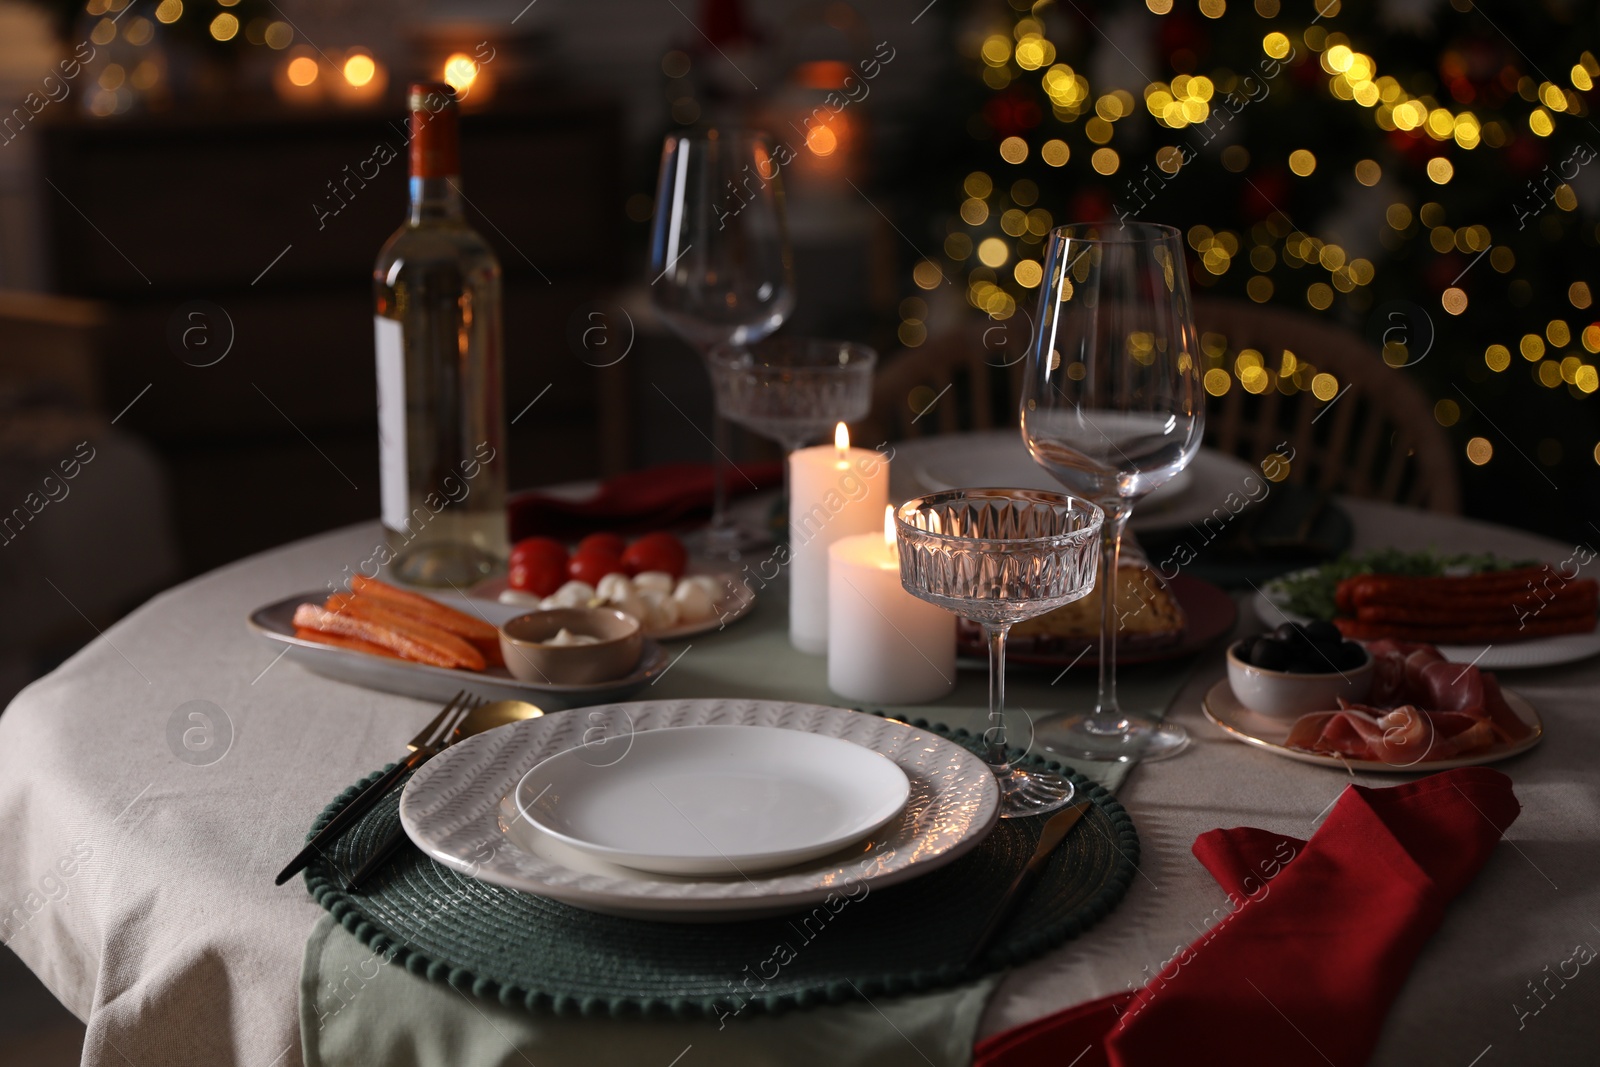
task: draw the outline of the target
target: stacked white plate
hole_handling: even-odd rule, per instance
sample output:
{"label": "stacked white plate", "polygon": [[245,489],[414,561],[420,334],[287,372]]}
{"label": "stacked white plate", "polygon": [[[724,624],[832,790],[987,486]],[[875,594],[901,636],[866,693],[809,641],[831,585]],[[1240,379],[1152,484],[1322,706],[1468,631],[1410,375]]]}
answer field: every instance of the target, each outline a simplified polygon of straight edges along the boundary
{"label": "stacked white plate", "polygon": [[954,743],[903,723],[833,707],[758,700],[685,700],[603,705],[527,720],[469,739],[433,759],[409,781],[399,812],[409,836],[433,859],[484,880],[605,913],[662,920],[711,921],[777,914],[862,887],[892,884],[944,866],[976,845],[998,819],[998,793],[992,774],[976,756]]}

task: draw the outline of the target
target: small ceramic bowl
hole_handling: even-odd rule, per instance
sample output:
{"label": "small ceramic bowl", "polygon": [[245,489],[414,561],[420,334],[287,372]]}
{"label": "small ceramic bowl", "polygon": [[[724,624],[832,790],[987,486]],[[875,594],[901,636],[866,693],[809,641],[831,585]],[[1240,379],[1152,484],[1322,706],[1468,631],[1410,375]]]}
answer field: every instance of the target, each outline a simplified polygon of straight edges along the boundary
{"label": "small ceramic bowl", "polygon": [[[642,627],[636,618],[612,607],[562,608],[536,611],[516,616],[499,627],[499,642],[508,669],[513,676],[525,682],[561,685],[585,685],[615,680],[627,676],[638,666],[643,645]],[[547,643],[563,629],[599,639],[592,644],[556,645]]]}
{"label": "small ceramic bowl", "polygon": [[1308,674],[1269,670],[1246,663],[1238,655],[1239,641],[1227,649],[1227,667],[1230,686],[1237,699],[1250,710],[1274,718],[1293,720],[1309,712],[1338,710],[1338,699],[1354,702],[1363,701],[1371,689],[1374,662],[1368,652],[1362,665],[1339,672]]}

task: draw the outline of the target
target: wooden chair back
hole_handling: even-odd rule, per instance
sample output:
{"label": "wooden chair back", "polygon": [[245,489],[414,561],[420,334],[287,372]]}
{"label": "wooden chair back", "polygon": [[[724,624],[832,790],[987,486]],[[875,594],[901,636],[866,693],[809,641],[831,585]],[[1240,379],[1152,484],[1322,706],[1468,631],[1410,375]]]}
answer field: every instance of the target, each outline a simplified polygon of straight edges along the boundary
{"label": "wooden chair back", "polygon": [[[1207,369],[1220,368],[1228,373],[1227,390],[1208,399],[1206,444],[1258,466],[1273,456],[1291,457],[1285,471],[1281,459],[1267,468],[1288,482],[1311,485],[1322,491],[1390,501],[1448,514],[1460,511],[1460,480],[1449,438],[1433,417],[1432,405],[1404,368],[1389,367],[1375,348],[1354,331],[1297,312],[1236,301],[1197,300],[1195,312]],[[872,412],[857,438],[865,443],[1015,426],[1028,342],[1026,315],[1002,324],[976,316],[916,347],[891,353],[879,366]],[[1265,373],[1259,394],[1246,390],[1235,372],[1241,355],[1252,352]],[[1333,390],[1326,381],[1316,384],[1318,374],[1331,375]]]}

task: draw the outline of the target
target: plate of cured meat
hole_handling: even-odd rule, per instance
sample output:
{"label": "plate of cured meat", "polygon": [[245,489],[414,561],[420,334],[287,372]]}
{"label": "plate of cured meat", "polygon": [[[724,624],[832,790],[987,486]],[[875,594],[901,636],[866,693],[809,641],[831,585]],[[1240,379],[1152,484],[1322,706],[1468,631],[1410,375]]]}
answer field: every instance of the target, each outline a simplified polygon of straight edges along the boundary
{"label": "plate of cured meat", "polygon": [[1294,760],[1347,770],[1374,773],[1418,773],[1493,762],[1525,752],[1541,741],[1545,732],[1538,712],[1520,694],[1500,688],[1495,676],[1471,664],[1448,660],[1434,646],[1383,639],[1367,645],[1374,664],[1372,686],[1365,703],[1337,702],[1340,706],[1290,719],[1271,718],[1248,709],[1236,698],[1225,678],[1207,693],[1202,706],[1206,717],[1234,739]]}

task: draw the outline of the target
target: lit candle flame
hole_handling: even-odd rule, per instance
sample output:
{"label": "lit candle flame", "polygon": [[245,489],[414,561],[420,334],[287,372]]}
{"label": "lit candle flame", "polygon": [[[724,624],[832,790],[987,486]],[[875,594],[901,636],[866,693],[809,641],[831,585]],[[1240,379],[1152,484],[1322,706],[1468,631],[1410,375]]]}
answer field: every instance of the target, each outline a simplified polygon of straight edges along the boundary
{"label": "lit candle flame", "polygon": [[885,508],[883,533],[885,544],[892,549],[896,547],[897,540],[894,516],[894,507],[887,504]]}
{"label": "lit candle flame", "polygon": [[459,95],[464,95],[470,89],[478,74],[478,65],[471,57],[459,52],[448,56],[443,67],[442,78]]}
{"label": "lit candle flame", "polygon": [[845,460],[850,446],[848,429],[842,421],[837,424],[834,440],[839,460]]}

